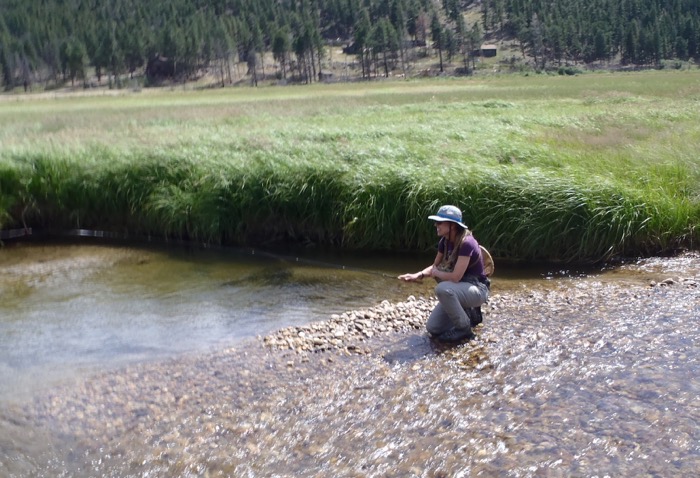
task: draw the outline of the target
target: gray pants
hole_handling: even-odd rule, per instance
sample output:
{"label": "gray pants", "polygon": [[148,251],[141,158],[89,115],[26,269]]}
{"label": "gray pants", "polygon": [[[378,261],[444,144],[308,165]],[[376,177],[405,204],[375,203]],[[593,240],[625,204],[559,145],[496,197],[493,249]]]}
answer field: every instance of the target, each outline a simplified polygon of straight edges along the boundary
{"label": "gray pants", "polygon": [[489,291],[486,285],[475,280],[474,282],[461,282],[457,283],[446,281],[440,282],[435,289],[435,293],[439,302],[431,313],[426,326],[429,333],[433,335],[438,335],[454,327],[461,328],[470,328],[470,321],[465,309],[482,306],[488,299]]}

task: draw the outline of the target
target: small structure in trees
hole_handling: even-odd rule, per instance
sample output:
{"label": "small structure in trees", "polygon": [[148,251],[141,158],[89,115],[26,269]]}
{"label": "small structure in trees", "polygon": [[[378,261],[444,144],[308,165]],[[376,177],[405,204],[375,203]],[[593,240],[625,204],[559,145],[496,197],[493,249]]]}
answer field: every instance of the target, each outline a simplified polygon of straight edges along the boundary
{"label": "small structure in trees", "polygon": [[480,54],[481,56],[486,58],[491,57],[495,57],[497,54],[497,46],[493,44],[482,44],[480,48]]}

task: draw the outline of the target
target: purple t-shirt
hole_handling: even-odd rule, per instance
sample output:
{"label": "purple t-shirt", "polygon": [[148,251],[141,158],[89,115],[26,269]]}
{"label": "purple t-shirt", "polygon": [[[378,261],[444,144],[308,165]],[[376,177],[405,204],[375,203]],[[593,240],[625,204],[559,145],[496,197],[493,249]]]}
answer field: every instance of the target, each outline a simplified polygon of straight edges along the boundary
{"label": "purple t-shirt", "polygon": [[[465,256],[469,257],[469,264],[461,281],[465,281],[468,276],[473,276],[482,281],[486,279],[479,245],[473,235],[469,234],[463,240],[460,248],[458,252],[458,256]],[[438,251],[443,253],[444,257],[449,257],[453,249],[453,245],[449,243],[444,237],[440,239],[438,246]]]}

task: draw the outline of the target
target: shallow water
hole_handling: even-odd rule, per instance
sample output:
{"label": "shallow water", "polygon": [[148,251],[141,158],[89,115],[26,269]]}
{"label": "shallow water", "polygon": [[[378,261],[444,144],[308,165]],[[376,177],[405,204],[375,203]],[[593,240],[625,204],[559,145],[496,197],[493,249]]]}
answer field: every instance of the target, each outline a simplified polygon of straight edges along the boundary
{"label": "shallow water", "polygon": [[[0,401],[22,398],[36,388],[78,374],[135,361],[166,357],[185,352],[204,351],[282,327],[326,319],[329,315],[384,300],[402,299],[418,290],[378,273],[367,273],[308,264],[294,259],[241,251],[188,251],[181,247],[153,248],[82,244],[10,244],[0,250]],[[387,274],[401,266],[395,262],[391,265],[380,261],[370,264],[385,268]]]}
{"label": "shallow water", "polygon": [[[430,295],[431,283],[412,285],[394,280],[400,273],[418,270],[431,261],[432,257],[316,255],[313,260],[302,256],[280,255],[248,250],[216,250],[113,245],[88,241],[78,243],[9,243],[0,250],[0,401],[27,399],[37,388],[57,383],[66,378],[136,361],[167,357],[186,352],[206,351],[279,328],[327,319],[332,314],[375,305],[383,300],[398,301],[410,295]],[[577,272],[568,270],[548,273],[544,270],[499,268],[499,288],[519,287],[546,277],[577,276]]]}
{"label": "shallow water", "polygon": [[421,332],[380,336],[368,342],[369,355],[345,357],[328,353],[307,355],[265,350],[257,341],[218,346],[210,353],[187,353],[162,361],[141,361],[41,391],[26,405],[8,405],[0,411],[0,472],[10,476],[122,477],[219,476],[417,477],[498,476],[693,476],[700,467],[700,382],[695,378],[700,361],[700,256],[688,255],[680,258],[643,260],[593,275],[549,274],[538,280],[506,279],[495,291],[475,341],[455,346],[438,345]]}

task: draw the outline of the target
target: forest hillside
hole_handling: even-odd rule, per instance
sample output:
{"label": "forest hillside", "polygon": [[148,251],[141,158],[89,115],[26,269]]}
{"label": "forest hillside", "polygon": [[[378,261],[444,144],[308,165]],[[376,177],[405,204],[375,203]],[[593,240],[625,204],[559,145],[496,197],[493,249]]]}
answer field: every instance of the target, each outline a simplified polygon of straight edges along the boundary
{"label": "forest hillside", "polygon": [[209,85],[309,83],[319,81],[350,81],[373,78],[477,74],[481,72],[554,71],[564,75],[597,68],[683,68],[695,64],[700,57],[700,3],[696,0],[484,0],[170,0],[164,3],[139,0],[3,0],[0,4],[0,87],[6,91],[35,91],[64,87],[136,87],[189,82]]}

